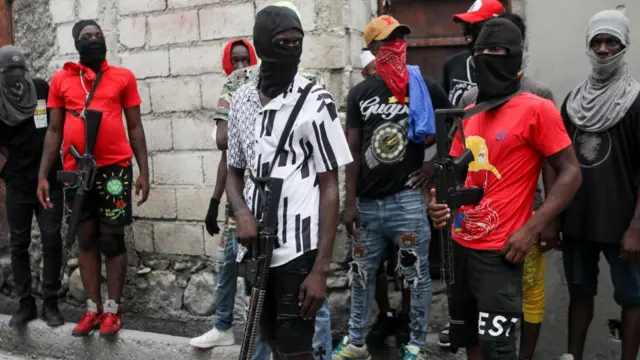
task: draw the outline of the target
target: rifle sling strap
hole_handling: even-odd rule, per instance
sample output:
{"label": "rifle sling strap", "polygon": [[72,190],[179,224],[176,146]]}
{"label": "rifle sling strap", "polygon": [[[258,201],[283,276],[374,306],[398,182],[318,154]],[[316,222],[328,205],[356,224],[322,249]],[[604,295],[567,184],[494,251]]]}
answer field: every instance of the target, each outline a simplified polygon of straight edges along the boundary
{"label": "rifle sling strap", "polygon": [[466,144],[464,132],[462,124],[462,120],[493,109],[505,103],[520,93],[520,90],[514,93],[500,98],[492,99],[465,110],[463,115],[459,117],[455,117],[454,122],[454,126],[458,129],[462,145],[465,150],[466,148]]}
{"label": "rifle sling strap", "polygon": [[[294,124],[312,88],[315,84],[315,82],[310,82],[303,90],[294,107],[284,128],[278,143],[274,156],[268,169],[268,173],[267,177],[270,175],[276,163],[276,161],[281,154],[289,137]],[[253,182],[253,176],[250,172],[250,176]]]}
{"label": "rifle sling strap", "polygon": [[[65,110],[74,116],[81,118],[83,118],[84,110],[87,109],[93,97],[104,72],[101,71],[96,74],[96,77],[90,90],[87,95],[84,107],[81,114],[76,111],[71,109],[67,109]],[[80,74],[80,81],[84,81],[82,71]]]}

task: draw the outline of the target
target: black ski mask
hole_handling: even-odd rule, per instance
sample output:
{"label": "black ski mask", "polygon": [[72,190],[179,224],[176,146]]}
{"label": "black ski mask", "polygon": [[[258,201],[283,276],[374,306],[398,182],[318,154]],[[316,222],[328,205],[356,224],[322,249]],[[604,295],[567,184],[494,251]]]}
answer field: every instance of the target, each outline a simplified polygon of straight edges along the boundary
{"label": "black ski mask", "polygon": [[472,52],[475,46],[476,42],[484,24],[487,22],[485,21],[475,23],[463,23],[463,34],[465,38],[469,37],[473,40],[467,44],[468,48]]}
{"label": "black ski mask", "polygon": [[[473,50],[479,53],[474,56],[474,62],[477,73],[477,83],[478,91],[477,104],[491,99],[503,97],[517,92],[520,88],[519,74],[522,66],[523,49],[522,42],[522,36],[517,26],[507,19],[499,18],[491,20],[484,25]],[[508,54],[502,55],[481,53],[485,48],[506,48]]]}
{"label": "black ski mask", "polygon": [[80,32],[87,26],[97,26],[100,30],[100,26],[93,20],[81,20],[75,24],[72,30],[72,34],[75,41],[75,46],[80,56],[80,63],[90,68],[97,73],[99,70],[102,63],[106,58],[107,49],[106,48],[106,43],[104,38],[94,39],[80,39]]}
{"label": "black ski mask", "polygon": [[276,40],[276,36],[287,30],[295,29],[304,34],[300,20],[294,11],[286,7],[274,6],[268,6],[257,13],[253,33],[254,44],[257,55],[261,60],[260,73],[260,89],[262,93],[271,98],[275,98],[286,90],[295,78],[302,53],[302,41],[294,45],[283,44]]}

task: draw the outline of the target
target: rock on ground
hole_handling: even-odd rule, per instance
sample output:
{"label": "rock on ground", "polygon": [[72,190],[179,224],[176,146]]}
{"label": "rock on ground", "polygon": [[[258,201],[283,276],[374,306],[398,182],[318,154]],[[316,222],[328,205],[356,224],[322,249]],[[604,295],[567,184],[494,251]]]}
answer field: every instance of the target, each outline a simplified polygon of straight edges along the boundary
{"label": "rock on ground", "polygon": [[192,275],[185,290],[183,300],[184,307],[192,314],[202,316],[209,316],[213,314],[215,310],[216,278],[211,272],[203,272]]}

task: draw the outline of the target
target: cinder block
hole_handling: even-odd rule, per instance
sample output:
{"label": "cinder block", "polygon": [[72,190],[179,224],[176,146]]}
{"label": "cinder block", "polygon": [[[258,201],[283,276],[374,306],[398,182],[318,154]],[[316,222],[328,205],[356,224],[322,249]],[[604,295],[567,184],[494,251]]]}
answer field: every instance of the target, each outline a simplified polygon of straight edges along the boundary
{"label": "cinder block", "polygon": [[139,81],[138,82],[138,88],[142,103],[141,106],[141,114],[145,115],[150,113],[152,109],[151,108],[151,101],[149,85],[146,83]]}
{"label": "cinder block", "polygon": [[211,236],[207,233],[205,228],[204,235],[204,241],[205,255],[211,257],[216,256],[218,247],[221,240],[222,234],[223,233],[222,229],[223,225],[219,223],[219,226],[221,229],[220,233],[215,235]]}
{"label": "cinder block", "polygon": [[[300,13],[301,20],[303,27],[303,31],[312,31],[316,29],[316,4],[319,1],[299,0],[292,0],[291,2],[297,7]],[[265,7],[274,3],[276,1],[268,0],[256,0],[256,14]]]}
{"label": "cinder block", "polygon": [[100,7],[100,0],[78,0],[79,10],[79,18],[84,19],[94,19],[98,18]]}
{"label": "cinder block", "polygon": [[249,36],[253,33],[254,6],[252,1],[246,3],[209,7],[199,10],[200,26],[200,32],[202,40],[207,40],[227,38]]}
{"label": "cinder block", "polygon": [[168,0],[168,6],[170,9],[197,6],[203,5],[216,4],[220,2],[220,0]]}
{"label": "cinder block", "polygon": [[[53,23],[62,23],[76,20],[75,0],[49,0],[49,8],[51,15],[51,19]],[[71,35],[69,32],[69,38]]]}
{"label": "cinder block", "polygon": [[134,237],[135,250],[142,252],[150,253],[155,252],[154,240],[153,229],[153,224],[148,222],[136,220],[132,225]]}
{"label": "cinder block", "polygon": [[58,26],[56,30],[58,49],[58,55],[73,54],[77,54],[77,51],[75,47],[75,42],[72,35],[72,31],[73,23],[66,23]]}
{"label": "cinder block", "polygon": [[188,42],[198,40],[198,15],[196,10],[153,16],[148,17],[150,37],[150,46]]}
{"label": "cinder block", "polygon": [[180,48],[172,48],[170,51],[171,75],[198,75],[203,73],[216,72],[222,72],[222,66],[221,62],[222,52],[222,48],[221,44],[213,44],[215,45],[186,47]]}
{"label": "cinder block", "polygon": [[348,43],[344,31],[339,32],[325,33],[318,35],[306,35],[303,41],[303,52],[301,62],[301,66],[305,68],[340,69],[347,65]]}
{"label": "cinder block", "polygon": [[[135,155],[132,160],[133,170],[133,181],[135,182],[139,176],[140,174],[140,170],[136,160]],[[149,180],[150,184],[153,184],[153,164],[151,160],[151,157],[148,158],[149,176]],[[134,193],[134,197],[131,198],[135,198],[135,194]]]}
{"label": "cinder block", "polygon": [[148,151],[151,152],[164,151],[173,149],[172,132],[172,124],[170,119],[155,119],[153,120],[147,120],[143,122],[143,124],[145,131],[145,135],[147,142]]}
{"label": "cinder block", "polygon": [[[213,192],[213,187],[209,187],[205,188],[180,188],[176,189],[177,193],[177,210],[179,220],[189,220],[204,221]],[[218,213],[224,215],[224,210]]]}
{"label": "cinder block", "polygon": [[146,42],[146,35],[147,21],[145,17],[141,16],[137,17],[128,17],[122,18],[118,23],[119,43],[128,48],[139,48],[144,46]]}
{"label": "cinder block", "polygon": [[121,60],[121,65],[131,70],[135,74],[136,78],[141,79],[156,77],[163,77],[169,75],[169,52],[166,50],[157,50],[153,51],[146,51],[134,53],[124,53],[119,55]]}
{"label": "cinder block", "polygon": [[202,157],[199,153],[193,152],[181,152],[179,153],[159,153],[152,156],[154,165],[154,181],[156,184],[169,185],[203,185]]}
{"label": "cinder block", "polygon": [[206,186],[215,185],[217,177],[218,165],[220,161],[222,155],[222,151],[215,150],[215,151],[202,152],[203,162],[203,166],[204,172],[205,182]]}
{"label": "cinder block", "polygon": [[211,132],[215,125],[213,119],[209,118],[196,118],[176,117],[172,119],[173,127],[173,142],[175,150],[211,150],[216,149],[215,142],[211,137]]}
{"label": "cinder block", "polygon": [[362,32],[370,21],[375,17],[375,12],[372,10],[369,2],[360,0],[349,0],[348,23],[348,28],[355,30],[359,32]]}
{"label": "cinder block", "polygon": [[152,104],[154,113],[180,111],[191,111],[201,108],[201,98],[199,82],[193,78],[170,78],[172,79],[155,80],[149,81]]}
{"label": "cinder block", "polygon": [[[227,76],[223,74],[212,74],[210,75],[204,75],[200,77],[201,82],[202,104],[203,108],[208,109],[216,109],[217,107],[219,98],[221,94],[222,87],[227,80]],[[213,116],[213,111],[210,115]]]}
{"label": "cinder block", "polygon": [[176,189],[169,187],[161,187],[153,186],[150,190],[149,197],[145,203],[138,207],[135,203],[133,209],[134,216],[147,219],[176,219],[177,214],[176,195]]}
{"label": "cinder block", "polygon": [[166,0],[118,0],[117,4],[118,6],[118,11],[119,15],[125,15],[138,13],[155,11],[162,10],[166,10]]}
{"label": "cinder block", "polygon": [[157,253],[188,255],[198,255],[200,256],[204,254],[204,248],[203,244],[204,230],[203,226],[199,224],[190,224],[174,222],[154,222],[154,231],[155,249]]}

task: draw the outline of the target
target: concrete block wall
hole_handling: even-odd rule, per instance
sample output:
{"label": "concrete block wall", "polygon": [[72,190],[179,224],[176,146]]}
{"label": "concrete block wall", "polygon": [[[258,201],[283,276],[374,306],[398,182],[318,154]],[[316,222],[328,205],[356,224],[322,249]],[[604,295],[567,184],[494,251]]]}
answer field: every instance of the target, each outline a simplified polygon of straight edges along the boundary
{"label": "concrete block wall", "polygon": [[[212,115],[225,77],[222,72],[221,55],[223,47],[230,39],[238,37],[251,38],[254,14],[274,0],[49,0],[51,19],[56,33],[55,54],[49,64],[48,75],[59,69],[64,62],[78,59],[70,29],[78,19],[96,19],[106,35],[109,63],[130,68],[136,76],[143,101],[142,110],[149,152],[152,186],[148,203],[134,209],[135,221],[133,227],[135,250],[145,253],[196,255],[214,255],[219,238],[209,236],[204,229],[203,221],[216,180],[217,165],[221,155],[211,137],[214,126]],[[337,101],[343,106],[348,90],[359,79],[351,73],[360,74],[359,51],[362,46],[361,31],[373,15],[374,0],[293,0],[300,11],[305,32],[304,49],[301,66],[306,70],[321,75]]]}

